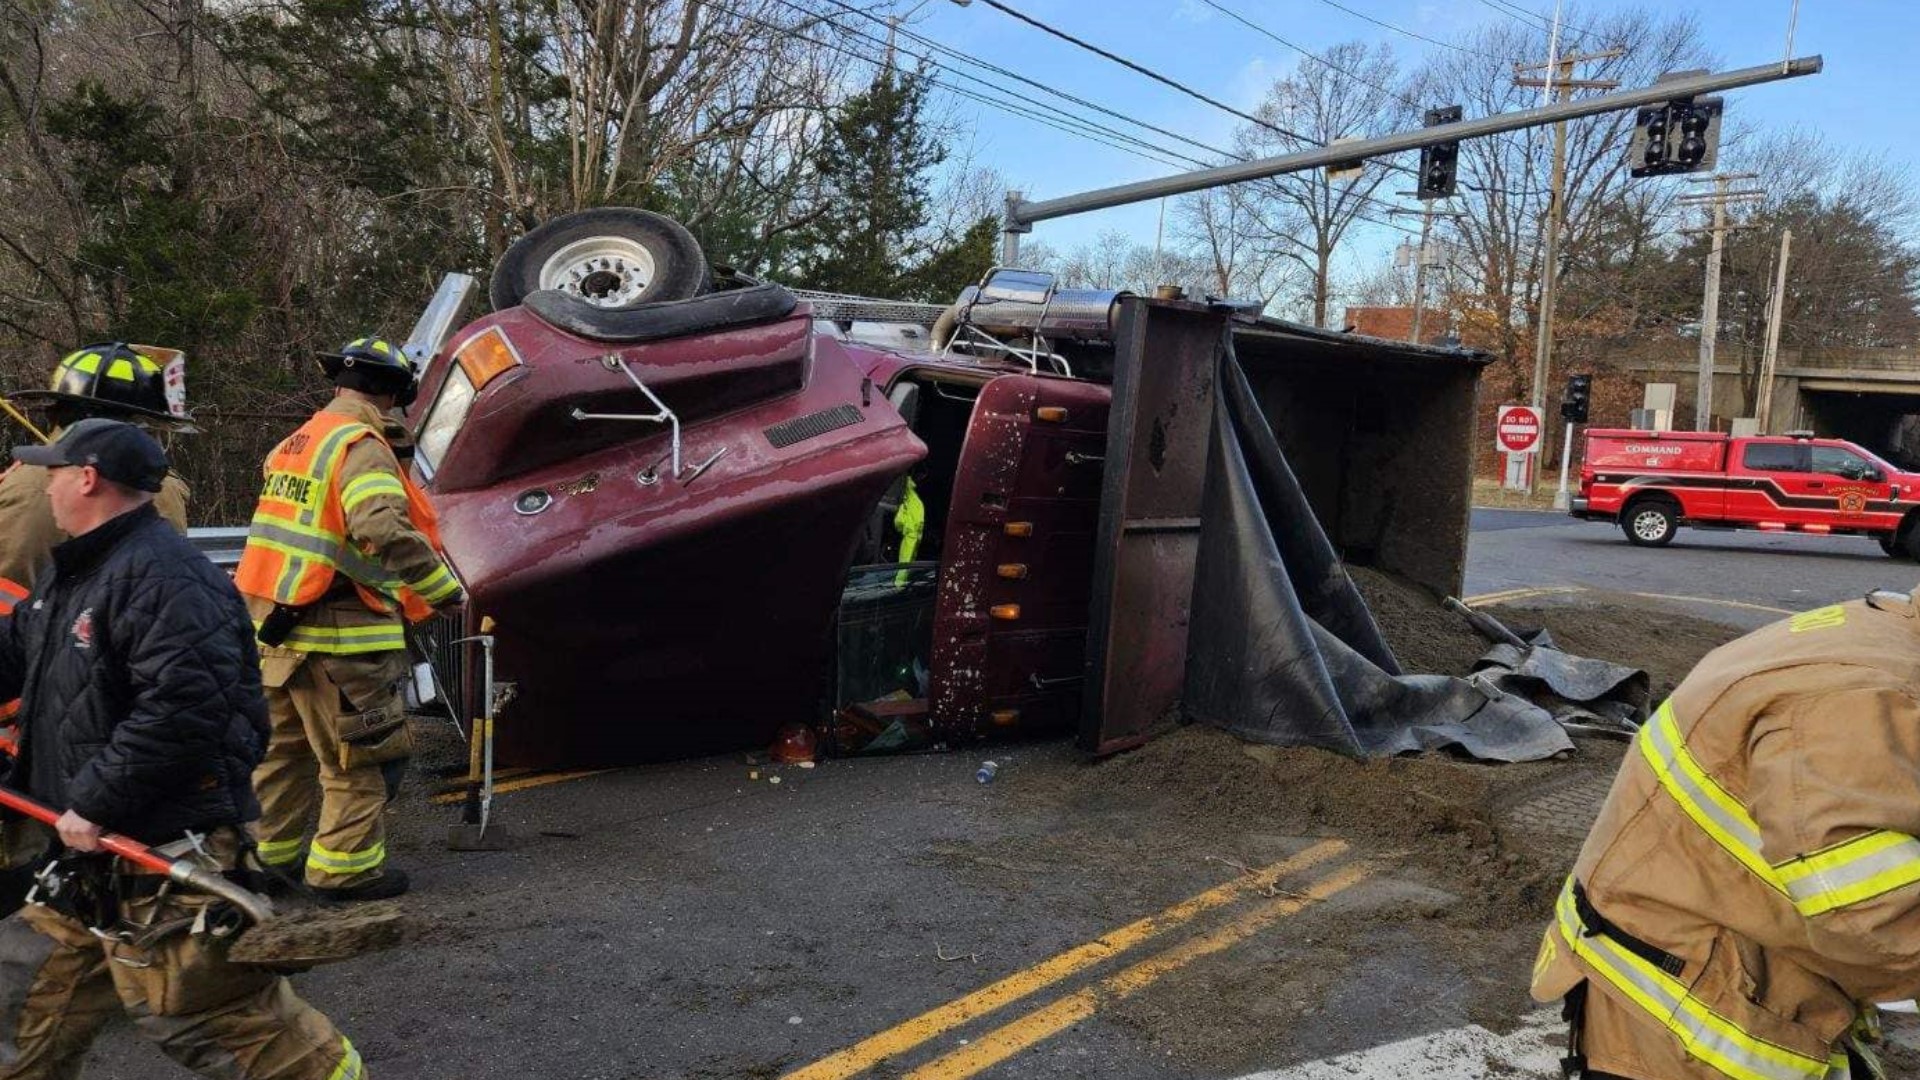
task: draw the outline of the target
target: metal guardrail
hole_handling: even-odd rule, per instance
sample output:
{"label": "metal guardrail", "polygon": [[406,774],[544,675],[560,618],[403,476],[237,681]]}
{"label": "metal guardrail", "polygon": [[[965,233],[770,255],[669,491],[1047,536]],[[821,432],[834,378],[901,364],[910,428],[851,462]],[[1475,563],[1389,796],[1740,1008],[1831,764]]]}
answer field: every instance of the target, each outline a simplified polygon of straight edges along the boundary
{"label": "metal guardrail", "polygon": [[240,526],[225,527],[195,527],[188,530],[188,539],[216,565],[230,570],[237,565],[248,534],[248,527]]}

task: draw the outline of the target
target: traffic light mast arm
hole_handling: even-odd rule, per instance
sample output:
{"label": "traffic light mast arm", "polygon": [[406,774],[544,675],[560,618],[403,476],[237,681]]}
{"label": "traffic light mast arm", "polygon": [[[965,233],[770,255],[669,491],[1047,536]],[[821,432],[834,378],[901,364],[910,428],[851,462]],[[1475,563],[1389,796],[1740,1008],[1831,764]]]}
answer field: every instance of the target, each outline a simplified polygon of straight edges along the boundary
{"label": "traffic light mast arm", "polygon": [[1180,174],[1041,201],[1013,200],[1008,205],[1006,226],[1014,232],[1039,221],[1247,181],[1324,167],[1329,164],[1388,155],[1442,142],[1457,141],[1768,82],[1818,73],[1824,64],[1819,55],[1718,73],[1678,78],[1643,87],[1385,136]]}

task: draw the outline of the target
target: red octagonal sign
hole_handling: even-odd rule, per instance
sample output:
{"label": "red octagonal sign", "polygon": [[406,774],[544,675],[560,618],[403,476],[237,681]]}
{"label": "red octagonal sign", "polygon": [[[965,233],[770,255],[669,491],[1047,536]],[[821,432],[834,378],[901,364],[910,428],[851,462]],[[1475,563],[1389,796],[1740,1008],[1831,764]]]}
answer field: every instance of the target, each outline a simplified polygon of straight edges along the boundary
{"label": "red octagonal sign", "polygon": [[1508,405],[1498,409],[1496,420],[1496,442],[1499,449],[1509,453],[1534,453],[1539,449],[1543,427],[1540,410],[1528,406]]}

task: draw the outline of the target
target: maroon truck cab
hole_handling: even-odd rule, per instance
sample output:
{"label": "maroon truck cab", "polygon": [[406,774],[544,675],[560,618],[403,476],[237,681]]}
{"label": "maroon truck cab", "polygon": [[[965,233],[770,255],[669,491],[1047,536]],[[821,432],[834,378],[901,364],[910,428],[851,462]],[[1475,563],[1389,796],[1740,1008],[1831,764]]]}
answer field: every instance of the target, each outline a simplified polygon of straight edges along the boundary
{"label": "maroon truck cab", "polygon": [[1873,535],[1889,554],[1911,555],[1920,541],[1912,527],[1920,508],[1920,475],[1903,472],[1853,443],[1809,435],[1734,437],[1718,433],[1591,429],[1584,436],[1579,492],[1570,511],[1579,519],[1618,522],[1629,541],[1646,547],[1668,544],[1681,525],[1788,532]]}

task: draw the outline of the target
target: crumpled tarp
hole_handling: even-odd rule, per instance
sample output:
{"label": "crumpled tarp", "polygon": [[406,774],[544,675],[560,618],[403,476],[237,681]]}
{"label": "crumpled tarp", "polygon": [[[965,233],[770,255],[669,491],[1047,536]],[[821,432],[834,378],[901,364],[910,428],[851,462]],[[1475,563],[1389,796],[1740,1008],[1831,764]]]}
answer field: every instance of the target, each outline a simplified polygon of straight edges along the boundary
{"label": "crumpled tarp", "polygon": [[1628,733],[1647,717],[1651,702],[1650,678],[1644,670],[1561,652],[1546,630],[1519,634],[1528,645],[1496,644],[1476,662],[1473,678],[1504,693],[1523,697],[1546,709],[1558,722],[1583,724]]}
{"label": "crumpled tarp", "polygon": [[1475,757],[1503,761],[1539,760],[1572,749],[1571,739],[1548,711],[1493,686],[1448,676],[1403,674],[1309,505],[1261,411],[1228,343],[1219,378],[1191,615],[1183,707],[1190,718],[1262,743],[1321,746],[1353,756],[1377,756],[1454,746]]}

